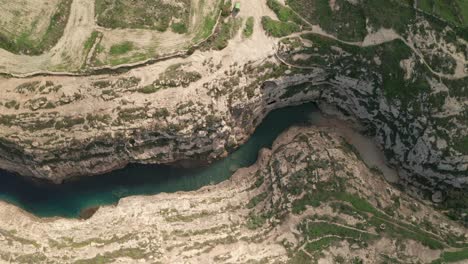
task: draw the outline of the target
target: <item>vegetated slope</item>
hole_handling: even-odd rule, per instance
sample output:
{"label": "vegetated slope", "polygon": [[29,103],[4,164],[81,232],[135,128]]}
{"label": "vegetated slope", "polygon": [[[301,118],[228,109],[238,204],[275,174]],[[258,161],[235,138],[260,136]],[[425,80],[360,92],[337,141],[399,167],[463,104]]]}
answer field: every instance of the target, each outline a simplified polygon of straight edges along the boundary
{"label": "vegetated slope", "polygon": [[70,12],[72,0],[60,0],[36,1],[26,0],[28,1],[0,1],[0,5],[2,9],[0,17],[0,22],[2,25],[0,28],[0,48],[18,54],[37,55],[46,52],[52,48],[63,34]]}
{"label": "vegetated slope", "polygon": [[154,29],[160,31],[166,31],[171,25],[178,24],[185,26],[185,33],[187,31],[190,16],[191,4],[190,0],[167,1],[157,0],[153,0],[149,1],[145,0],[132,1],[126,0],[122,1],[112,0],[96,0],[95,8],[98,25],[109,28],[141,28]]}
{"label": "vegetated slope", "polygon": [[276,140],[271,150],[261,150],[258,162],[249,168],[240,169],[231,179],[215,186],[208,186],[198,191],[125,198],[116,206],[101,208],[88,220],[55,219],[40,221],[9,205],[0,204],[0,234],[6,239],[0,240],[0,259],[14,263],[41,262],[55,261],[70,263],[165,262],[170,263],[195,262],[238,263],[243,262],[284,263],[308,263],[316,261],[326,261],[332,263],[406,263],[417,262],[426,263],[467,259],[466,229],[452,222],[429,206],[411,198],[386,182],[379,173],[379,169],[366,167],[352,147],[337,134],[323,128],[297,127],[289,130]]}
{"label": "vegetated slope", "polygon": [[[368,133],[376,136],[384,147],[387,158],[400,169],[402,176],[422,188],[429,186],[438,189],[445,189],[447,183],[457,188],[444,191],[442,196],[448,198],[453,209],[459,212],[467,212],[466,201],[462,194],[466,191],[468,167],[466,162],[468,153],[467,144],[467,93],[468,81],[465,69],[467,62],[467,42],[457,29],[442,21],[415,10],[411,6],[403,5],[397,1],[387,1],[383,6],[373,6],[369,2],[333,1],[313,1],[288,1],[292,8],[302,15],[313,24],[318,24],[331,35],[326,36],[318,30],[310,30],[311,34],[296,34],[292,37],[283,39],[277,54],[278,58],[288,65],[305,71],[317,68],[325,68],[332,72],[320,85],[307,82],[290,87],[286,97],[318,92],[329,102],[341,109],[345,115],[353,115],[368,125]],[[358,13],[367,7],[366,13],[366,37],[361,41],[344,41],[340,35],[354,32],[359,26],[355,24],[342,22],[338,12],[344,12],[349,15]],[[290,8],[274,0],[267,1],[280,20],[286,21],[284,14],[293,14]],[[312,10],[329,9],[329,13],[337,16],[321,16],[313,11],[310,14],[304,6],[309,6]],[[402,18],[395,17],[384,19],[386,15],[397,11]],[[349,90],[349,86],[361,85],[361,88]],[[349,78],[360,80],[358,84],[353,84]],[[345,8],[351,3],[353,7]],[[386,4],[389,9],[384,11]]]}
{"label": "vegetated slope", "polygon": [[455,25],[462,27],[468,27],[468,2],[463,0],[448,1],[438,0],[417,0],[417,7],[426,12]]}

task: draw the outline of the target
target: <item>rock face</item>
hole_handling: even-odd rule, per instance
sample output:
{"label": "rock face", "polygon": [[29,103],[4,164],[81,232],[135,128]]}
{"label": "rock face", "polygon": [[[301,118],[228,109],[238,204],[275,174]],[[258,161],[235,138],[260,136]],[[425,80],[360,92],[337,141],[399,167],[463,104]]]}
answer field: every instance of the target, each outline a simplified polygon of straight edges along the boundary
{"label": "rock face", "polygon": [[123,198],[116,206],[102,207],[88,220],[66,219],[38,219],[11,205],[0,203],[0,262],[19,263],[44,263],[49,262],[72,263],[155,263],[229,263],[252,262],[273,263],[293,261],[331,263],[340,259],[347,262],[360,260],[366,263],[378,263],[392,259],[405,263],[416,262],[429,263],[440,258],[446,249],[459,252],[460,242],[466,241],[467,230],[425,204],[413,199],[389,184],[379,175],[367,168],[340,135],[326,129],[295,127],[286,132],[275,141],[271,150],[263,149],[256,164],[248,168],[239,169],[231,179],[214,186],[207,186],[198,191]]}
{"label": "rock face", "polygon": [[[141,81],[137,72],[127,74],[132,76],[98,81],[90,80],[78,86],[67,84],[68,78],[61,78],[54,86],[66,90],[45,94],[43,101],[53,102],[54,106],[49,109],[26,108],[36,95],[18,94],[18,80],[3,80],[4,85],[15,84],[6,89],[6,101],[15,100],[20,107],[7,109],[7,114],[1,114],[2,136],[0,143],[0,166],[5,169],[58,182],[69,177],[99,174],[122,167],[129,163],[169,163],[185,160],[209,161],[226,155],[227,151],[243,143],[270,110],[286,106],[312,101],[319,103],[324,110],[334,105],[345,118],[354,118],[365,124],[368,133],[374,136],[386,152],[388,160],[398,168],[402,176],[411,181],[417,178],[424,181],[422,186],[435,186],[441,183],[458,187],[466,185],[467,177],[468,156],[455,150],[452,144],[457,136],[463,137],[467,132],[463,109],[459,107],[446,116],[442,111],[436,112],[423,102],[420,106],[428,109],[417,113],[411,107],[403,106],[400,100],[388,99],[380,87],[382,75],[370,67],[365,68],[362,78],[353,78],[340,73],[340,67],[332,70],[318,66],[303,73],[296,69],[278,65],[272,60],[261,65],[252,63],[241,66],[230,66],[231,76],[225,76],[223,72],[204,78],[188,87],[173,88],[150,94],[140,93]],[[75,93],[74,101],[61,105],[67,93]],[[456,125],[443,127],[435,122],[442,119]],[[452,100],[459,105],[467,106],[455,98],[446,97],[446,105]],[[431,88],[445,85],[439,81],[431,80]],[[43,81],[32,85],[39,89],[46,85]],[[441,119],[433,119],[436,115],[440,115]],[[448,107],[442,106],[444,112]],[[423,98],[429,95],[418,95]]]}
{"label": "rock face", "polygon": [[[70,177],[100,174],[122,167],[129,163],[171,163],[183,161],[198,161],[209,162],[224,156],[231,150],[243,143],[270,110],[310,101],[316,102],[324,109],[336,108],[342,117],[357,120],[364,124],[367,134],[374,136],[383,149],[389,162],[397,168],[404,179],[422,188],[466,187],[468,179],[467,77],[463,78],[458,71],[455,75],[438,74],[429,67],[416,48],[424,39],[417,32],[404,38],[393,32],[389,39],[376,39],[380,34],[371,34],[360,44],[346,44],[323,33],[295,35],[281,40],[266,37],[259,27],[249,41],[238,37],[222,51],[197,52],[189,57],[169,60],[133,69],[122,74],[73,77],[33,77],[28,79],[0,78],[0,167],[26,175],[60,182]],[[382,36],[388,35],[389,30],[383,30]],[[467,60],[459,59],[457,65]]]}

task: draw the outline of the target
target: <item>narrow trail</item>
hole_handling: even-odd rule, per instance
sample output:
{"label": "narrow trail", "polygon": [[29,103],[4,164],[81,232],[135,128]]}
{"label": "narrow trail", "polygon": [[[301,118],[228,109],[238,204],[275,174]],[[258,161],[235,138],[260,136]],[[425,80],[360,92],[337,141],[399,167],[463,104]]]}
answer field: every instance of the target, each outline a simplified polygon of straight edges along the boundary
{"label": "narrow trail", "polygon": [[[341,43],[354,46],[360,47],[362,48],[376,46],[396,40],[400,40],[416,54],[421,62],[426,66],[431,73],[439,77],[452,80],[464,78],[468,76],[468,74],[464,73],[461,71],[456,71],[453,75],[441,73],[436,71],[429,65],[420,51],[414,47],[414,45],[406,40],[392,29],[386,29],[382,28],[377,31],[366,36],[363,41],[357,42],[351,42],[342,40],[326,32],[317,25],[311,23],[294,10],[289,9],[295,14],[311,29],[299,32],[280,38],[280,41],[284,39],[299,37],[304,34],[314,34],[329,38]],[[302,69],[317,68],[315,67],[299,66],[287,63],[278,55],[278,49],[275,54],[278,59],[283,63],[289,66]],[[459,68],[461,63],[462,67],[466,62],[462,62],[450,56],[457,61],[457,68]],[[418,10],[420,9],[416,8],[414,9]]]}

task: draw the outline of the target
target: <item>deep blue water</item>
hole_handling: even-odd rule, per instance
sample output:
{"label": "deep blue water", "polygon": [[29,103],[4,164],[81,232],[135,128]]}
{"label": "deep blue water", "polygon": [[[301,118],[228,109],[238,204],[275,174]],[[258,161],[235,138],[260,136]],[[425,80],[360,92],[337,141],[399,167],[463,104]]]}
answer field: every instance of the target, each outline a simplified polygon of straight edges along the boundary
{"label": "deep blue water", "polygon": [[16,205],[38,216],[45,217],[57,216],[68,217],[78,217],[81,210],[95,206],[114,204],[122,197],[134,195],[148,195],[163,192],[189,191],[198,189],[206,185],[219,183],[229,178],[237,168],[249,166],[255,163],[259,150],[264,147],[270,147],[275,138],[290,126],[303,124],[311,122],[311,114],[317,111],[316,107],[312,104],[304,104],[298,106],[282,108],[271,112],[257,128],[255,132],[247,142],[227,157],[202,168],[184,169],[161,165],[130,165],[123,169],[99,176],[85,177],[58,185],[47,183],[38,183],[8,172],[0,171],[0,199]]}

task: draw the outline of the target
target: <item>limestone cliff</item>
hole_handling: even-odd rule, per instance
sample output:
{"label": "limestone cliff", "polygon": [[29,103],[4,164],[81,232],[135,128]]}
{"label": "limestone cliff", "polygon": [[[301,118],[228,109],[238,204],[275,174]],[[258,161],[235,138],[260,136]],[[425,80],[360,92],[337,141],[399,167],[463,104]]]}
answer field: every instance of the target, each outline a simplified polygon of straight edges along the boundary
{"label": "limestone cliff", "polygon": [[[172,163],[186,160],[207,162],[222,157],[245,141],[266,114],[273,109],[309,101],[317,102],[323,109],[337,108],[341,117],[355,119],[364,124],[366,133],[375,137],[384,150],[388,161],[398,169],[405,180],[423,189],[443,189],[447,186],[466,188],[468,163],[467,144],[467,108],[466,41],[447,26],[441,31],[420,16],[404,33],[382,28],[369,28],[361,42],[346,42],[314,25],[305,25],[303,33],[295,33],[280,39],[267,37],[257,16],[253,35],[247,39],[238,34],[222,51],[210,50],[209,46],[185,58],[175,58],[151,64],[135,67],[126,72],[117,71],[106,74],[79,76],[41,76],[26,78],[0,77],[0,167],[26,175],[59,182],[73,176],[95,175],[122,167],[129,163]],[[453,59],[453,63],[440,65],[427,58],[428,45],[439,45],[441,50],[437,52]],[[263,11],[256,16],[271,13],[263,3],[251,3]],[[455,69],[452,74],[439,70],[445,66]]]}

